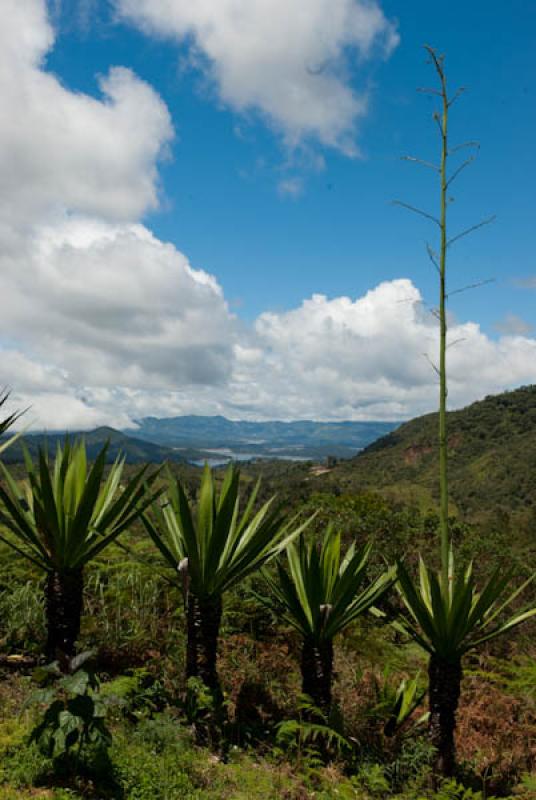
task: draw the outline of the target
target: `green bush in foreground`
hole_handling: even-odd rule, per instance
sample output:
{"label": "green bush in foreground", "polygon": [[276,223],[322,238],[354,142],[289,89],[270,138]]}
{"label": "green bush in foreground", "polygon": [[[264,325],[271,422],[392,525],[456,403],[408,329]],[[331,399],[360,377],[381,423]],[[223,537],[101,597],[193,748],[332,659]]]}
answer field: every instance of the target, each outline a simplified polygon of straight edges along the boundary
{"label": "green bush in foreground", "polygon": [[111,741],[111,734],[106,723],[106,706],[99,692],[100,681],[88,662],[93,654],[87,651],[71,660],[68,675],[63,674],[56,662],[35,671],[44,686],[30,697],[29,702],[44,704],[45,708],[41,718],[31,732],[30,743],[35,742],[45,756],[52,759],[56,770],[74,774],[78,771],[83,771],[86,760],[97,759],[105,762]]}

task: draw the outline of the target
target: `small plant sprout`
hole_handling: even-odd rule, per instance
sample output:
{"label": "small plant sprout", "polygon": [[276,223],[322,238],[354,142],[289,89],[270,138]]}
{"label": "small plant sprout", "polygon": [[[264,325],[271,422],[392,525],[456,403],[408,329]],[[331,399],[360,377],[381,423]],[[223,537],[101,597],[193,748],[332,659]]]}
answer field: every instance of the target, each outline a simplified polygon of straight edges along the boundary
{"label": "small plant sprout", "polygon": [[[13,412],[0,421],[0,437],[3,437],[6,432],[12,427],[25,412],[25,411],[17,411]],[[0,442],[0,454],[1,454],[18,439],[22,432],[21,430],[8,439]],[[0,408],[4,406],[8,401],[10,396],[10,391],[5,389],[0,391]]]}

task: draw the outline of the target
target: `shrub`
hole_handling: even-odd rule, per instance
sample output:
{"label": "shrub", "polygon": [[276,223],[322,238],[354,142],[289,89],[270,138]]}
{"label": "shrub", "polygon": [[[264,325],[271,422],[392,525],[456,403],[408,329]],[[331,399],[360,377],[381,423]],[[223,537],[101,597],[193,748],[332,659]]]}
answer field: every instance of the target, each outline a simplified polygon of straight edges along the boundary
{"label": "shrub", "polygon": [[59,773],[74,774],[93,770],[96,765],[98,770],[107,764],[107,752],[111,742],[111,734],[105,722],[106,707],[99,692],[100,682],[88,663],[92,653],[87,651],[71,660],[69,674],[64,675],[56,662],[35,672],[35,678],[45,686],[30,697],[28,702],[45,705],[43,715],[31,732],[30,743],[35,743],[45,757],[52,760],[54,770]]}

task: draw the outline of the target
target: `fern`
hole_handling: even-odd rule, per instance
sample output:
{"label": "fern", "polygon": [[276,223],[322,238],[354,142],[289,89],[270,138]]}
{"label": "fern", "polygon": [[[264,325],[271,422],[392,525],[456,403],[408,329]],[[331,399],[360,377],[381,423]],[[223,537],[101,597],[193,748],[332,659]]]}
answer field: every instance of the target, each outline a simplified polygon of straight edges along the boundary
{"label": "fern", "polygon": [[466,788],[454,780],[443,783],[434,798],[434,800],[498,800],[497,798],[489,796],[484,797],[484,795],[479,791],[474,792],[471,788]]}
{"label": "fern", "polygon": [[349,740],[341,733],[334,728],[322,710],[315,706],[309,697],[302,695],[298,704],[300,718],[286,720],[276,725],[276,752],[287,755],[291,754],[299,761],[305,761],[308,768],[315,768],[320,767],[328,754],[341,757],[349,754],[352,750],[352,746]]}

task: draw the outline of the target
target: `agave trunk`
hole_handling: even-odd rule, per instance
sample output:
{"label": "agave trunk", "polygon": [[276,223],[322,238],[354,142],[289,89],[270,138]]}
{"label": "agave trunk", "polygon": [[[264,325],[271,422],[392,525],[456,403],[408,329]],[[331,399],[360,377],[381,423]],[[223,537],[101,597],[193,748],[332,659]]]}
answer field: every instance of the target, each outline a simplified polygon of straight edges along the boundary
{"label": "agave trunk", "polygon": [[79,635],[82,610],[83,584],[83,573],[81,568],[67,572],[52,571],[48,575],[46,585],[46,611],[48,631],[45,654],[48,662],[58,659],[62,662],[75,656],[76,642]]}
{"label": "agave trunk", "polygon": [[434,774],[450,778],[454,773],[456,762],[456,755],[454,735],[456,723],[456,713],[458,705],[462,675],[462,671],[460,659],[451,662],[441,659],[436,656],[431,656],[429,663],[429,697],[430,713],[429,732],[431,742],[435,749]]}
{"label": "agave trunk", "polygon": [[217,650],[219,631],[222,612],[222,603],[220,597],[207,599],[202,599],[191,593],[188,598],[187,611],[187,653],[186,678],[199,677],[210,690],[215,700],[218,701],[222,699],[222,694],[217,671]]}
{"label": "agave trunk", "polygon": [[333,640],[324,641],[319,643],[308,639],[304,639],[302,650],[301,666],[302,680],[302,692],[312,698],[315,706],[321,710],[325,716],[329,715],[331,704],[331,695],[333,664]]}

